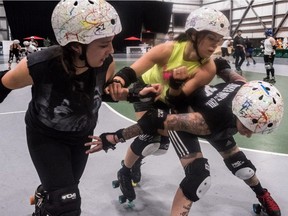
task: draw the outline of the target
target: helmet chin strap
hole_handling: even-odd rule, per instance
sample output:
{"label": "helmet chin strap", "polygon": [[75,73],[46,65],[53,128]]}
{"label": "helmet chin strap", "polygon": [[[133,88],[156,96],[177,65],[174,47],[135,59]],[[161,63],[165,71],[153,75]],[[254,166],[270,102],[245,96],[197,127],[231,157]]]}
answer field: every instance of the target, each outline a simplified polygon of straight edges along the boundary
{"label": "helmet chin strap", "polygon": [[199,59],[198,60],[201,65],[202,63],[203,58],[200,56],[198,49],[198,40],[199,42],[198,32],[196,32],[195,39],[195,40],[192,39],[193,46],[196,52],[196,56],[197,55]]}
{"label": "helmet chin strap", "polygon": [[80,45],[82,46],[82,52],[79,56],[79,59],[83,61],[85,61],[85,65],[82,67],[77,67],[79,68],[83,68],[85,67],[92,68],[89,64],[87,60],[86,54],[87,48],[87,46],[89,45],[85,44]]}

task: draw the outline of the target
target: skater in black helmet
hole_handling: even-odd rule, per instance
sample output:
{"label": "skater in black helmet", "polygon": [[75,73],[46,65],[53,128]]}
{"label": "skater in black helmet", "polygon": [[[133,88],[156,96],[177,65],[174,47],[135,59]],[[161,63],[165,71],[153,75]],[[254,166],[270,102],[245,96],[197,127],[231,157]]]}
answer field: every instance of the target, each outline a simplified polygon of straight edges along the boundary
{"label": "skater in black helmet", "polygon": [[266,72],[266,77],[262,80],[269,82],[273,84],[276,83],[275,76],[275,70],[273,65],[274,63],[275,54],[276,50],[276,41],[273,37],[273,33],[272,29],[267,29],[265,32],[266,39],[264,41],[264,60]]}
{"label": "skater in black helmet", "polygon": [[[169,137],[184,168],[185,172],[185,176],[181,183],[179,188],[176,193],[172,206],[171,215],[188,215],[192,204],[200,199],[210,187],[211,182],[208,160],[204,157],[199,144],[198,137],[206,139],[221,155],[227,168],[237,177],[244,181],[255,193],[259,201],[269,216],[280,216],[281,212],[279,207],[266,188],[263,188],[256,174],[256,168],[253,164],[239,148],[234,140],[233,135],[239,132],[242,136],[251,137],[253,133],[265,134],[273,132],[279,125],[283,116],[284,103],[280,93],[273,85],[263,81],[251,81],[246,83],[246,79],[230,69],[229,64],[218,60],[217,74],[227,82],[225,83],[220,83],[214,86],[205,86],[198,89],[192,94],[181,99],[181,105],[185,104],[193,109],[192,113],[169,114],[162,110],[157,109],[149,111],[138,121],[138,124],[121,130],[121,134],[122,140],[129,139],[141,133],[152,134],[156,133],[157,129],[167,129]],[[103,137],[102,142],[114,143],[115,133],[108,133],[100,135]],[[177,98],[168,95],[170,102],[177,101]],[[180,83],[180,75],[175,74],[175,79]],[[94,142],[86,144],[91,146]],[[178,106],[174,104],[177,111]]]}

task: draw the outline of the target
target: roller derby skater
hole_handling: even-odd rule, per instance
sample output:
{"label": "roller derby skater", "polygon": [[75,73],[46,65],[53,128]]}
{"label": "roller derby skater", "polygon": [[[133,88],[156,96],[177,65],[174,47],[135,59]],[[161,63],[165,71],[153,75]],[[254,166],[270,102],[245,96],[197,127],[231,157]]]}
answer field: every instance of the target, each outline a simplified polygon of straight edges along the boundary
{"label": "roller derby skater", "polygon": [[[267,29],[265,32],[266,39],[264,41],[264,60],[266,72],[266,77],[262,80],[273,84],[277,83],[276,82],[275,77],[275,70],[273,66],[275,57],[276,47],[276,40],[272,37],[273,33],[272,29]],[[270,78],[271,76],[271,80]]]}
{"label": "roller derby skater", "polygon": [[15,55],[17,65],[20,61],[20,55],[21,57],[20,52],[21,50],[20,41],[16,39],[12,42],[14,43],[10,45],[9,55],[8,66],[8,70],[11,70],[11,65],[13,61]]}

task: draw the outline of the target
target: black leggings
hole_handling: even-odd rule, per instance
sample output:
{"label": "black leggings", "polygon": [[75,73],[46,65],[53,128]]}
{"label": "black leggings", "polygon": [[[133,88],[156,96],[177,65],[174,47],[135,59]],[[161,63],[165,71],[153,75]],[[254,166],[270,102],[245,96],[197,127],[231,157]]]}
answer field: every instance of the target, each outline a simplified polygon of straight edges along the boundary
{"label": "black leggings", "polygon": [[78,184],[81,177],[84,171],[87,162],[88,156],[85,152],[89,147],[84,146],[84,143],[92,141],[87,136],[77,139],[77,141],[73,140],[73,142],[67,142],[67,140],[62,140],[58,138],[49,137],[39,133],[35,132],[27,127],[26,131],[28,147],[31,157],[40,179],[41,183],[46,191],[52,191],[69,186]]}

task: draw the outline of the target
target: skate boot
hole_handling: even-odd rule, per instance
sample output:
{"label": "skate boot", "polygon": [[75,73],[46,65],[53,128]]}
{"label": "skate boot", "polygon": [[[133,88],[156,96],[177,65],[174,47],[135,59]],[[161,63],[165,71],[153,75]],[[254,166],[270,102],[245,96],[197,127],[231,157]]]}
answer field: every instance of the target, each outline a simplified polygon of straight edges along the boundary
{"label": "skate boot", "polygon": [[269,83],[274,84],[276,83],[275,77],[272,77],[269,81]]}
{"label": "skate boot", "polygon": [[34,196],[30,198],[30,203],[31,205],[35,205],[35,212],[31,214],[33,215],[31,216],[40,216],[42,215],[41,212],[42,207],[41,209],[41,207],[43,204],[47,195],[47,192],[43,189],[42,185],[39,185],[35,192]]}
{"label": "skate boot", "polygon": [[142,159],[145,157],[140,156],[133,166],[131,170],[131,176],[134,184],[136,184],[140,182],[141,178],[141,165],[143,164],[142,161]]}
{"label": "skate boot", "polygon": [[263,78],[263,81],[268,82],[270,81],[270,77],[267,77]]}
{"label": "skate boot", "polygon": [[281,212],[279,206],[277,204],[270,195],[270,194],[267,189],[264,189],[265,191],[263,195],[259,196],[257,196],[258,199],[261,204],[264,211],[265,212],[269,215],[267,216],[281,216]]}
{"label": "skate boot", "polygon": [[132,181],[131,174],[130,172],[128,175],[121,172],[121,169],[120,169],[117,174],[117,176],[119,183],[120,188],[125,198],[126,198],[130,201],[133,201],[136,197],[135,191],[132,185]]}

